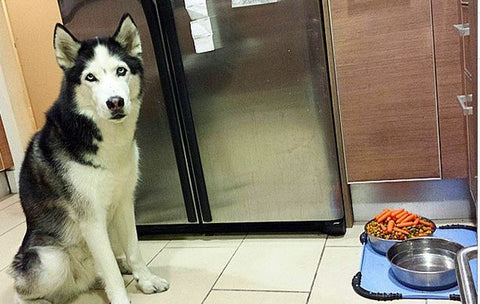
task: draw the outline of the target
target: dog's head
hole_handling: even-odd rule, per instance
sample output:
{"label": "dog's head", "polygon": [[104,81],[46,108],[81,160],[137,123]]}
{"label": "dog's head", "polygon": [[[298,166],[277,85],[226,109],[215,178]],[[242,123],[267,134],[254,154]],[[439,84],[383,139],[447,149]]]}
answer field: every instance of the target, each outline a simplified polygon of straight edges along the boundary
{"label": "dog's head", "polygon": [[129,14],[124,14],[113,36],[104,38],[96,38],[83,41],[78,40],[61,24],[56,24],[54,36],[54,46],[56,58],[59,65],[64,71],[66,84],[77,104],[78,111],[94,119],[104,119],[114,122],[120,122],[131,113],[132,108],[139,106],[141,90],[141,79],[143,71],[141,56],[141,43],[138,30]]}

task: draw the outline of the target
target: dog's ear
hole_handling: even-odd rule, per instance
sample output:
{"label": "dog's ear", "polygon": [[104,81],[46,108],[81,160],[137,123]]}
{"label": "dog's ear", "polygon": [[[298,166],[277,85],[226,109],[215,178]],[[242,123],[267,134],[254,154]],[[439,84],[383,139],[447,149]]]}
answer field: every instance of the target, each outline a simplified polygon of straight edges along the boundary
{"label": "dog's ear", "polygon": [[115,33],[113,37],[127,52],[131,56],[140,57],[142,52],[141,43],[139,32],[131,17],[128,13],[123,15]]}
{"label": "dog's ear", "polygon": [[54,36],[54,48],[57,62],[62,69],[66,69],[70,68],[74,65],[76,60],[78,56],[78,50],[80,49],[81,43],[61,24],[57,23],[55,27]]}

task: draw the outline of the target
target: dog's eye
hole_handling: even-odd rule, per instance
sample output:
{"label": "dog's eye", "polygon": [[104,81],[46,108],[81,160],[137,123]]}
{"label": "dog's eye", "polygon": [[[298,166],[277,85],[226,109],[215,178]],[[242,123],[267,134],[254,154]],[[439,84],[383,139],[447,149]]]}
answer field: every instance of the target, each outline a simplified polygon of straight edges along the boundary
{"label": "dog's eye", "polygon": [[123,67],[119,67],[118,69],[117,67],[117,75],[120,76],[125,76],[127,72],[127,69]]}
{"label": "dog's eye", "polygon": [[85,79],[90,82],[98,81],[97,80],[97,78],[91,73],[90,73],[86,75]]}

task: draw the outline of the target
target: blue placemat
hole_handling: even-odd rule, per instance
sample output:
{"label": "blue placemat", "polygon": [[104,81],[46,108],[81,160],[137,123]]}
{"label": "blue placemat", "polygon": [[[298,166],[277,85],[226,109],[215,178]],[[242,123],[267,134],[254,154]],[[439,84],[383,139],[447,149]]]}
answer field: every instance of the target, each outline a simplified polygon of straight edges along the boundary
{"label": "blue placemat", "polygon": [[[378,300],[411,299],[443,299],[460,300],[458,286],[449,289],[437,291],[424,291],[414,289],[404,286],[396,280],[390,269],[390,264],[386,257],[376,252],[368,242],[364,245],[360,269],[360,272],[355,275],[352,281],[355,291],[359,294],[365,297]],[[473,230],[463,228],[439,227],[432,236],[442,238],[456,242],[466,247],[477,245],[477,233]],[[477,259],[472,259],[470,263],[477,290],[478,290],[477,265]]]}

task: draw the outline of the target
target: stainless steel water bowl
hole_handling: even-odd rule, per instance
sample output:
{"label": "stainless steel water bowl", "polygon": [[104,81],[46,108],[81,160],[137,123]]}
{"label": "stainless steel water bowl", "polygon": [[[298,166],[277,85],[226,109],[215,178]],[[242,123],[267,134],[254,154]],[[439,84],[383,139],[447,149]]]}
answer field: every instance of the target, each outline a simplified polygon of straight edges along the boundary
{"label": "stainless steel water bowl", "polygon": [[464,247],[457,243],[443,239],[430,237],[425,237],[406,240],[391,247],[387,252],[387,258],[391,264],[391,269],[396,279],[404,285],[415,289],[426,290],[440,290],[453,287],[457,284],[455,270],[455,259],[456,253]]}
{"label": "stainless steel water bowl", "polygon": [[[368,224],[375,220],[370,220],[372,221],[367,222],[364,227],[365,234],[367,235],[368,239],[367,241],[371,243],[370,244],[375,251],[381,254],[386,255],[387,251],[389,250],[389,248],[396,244],[400,243],[404,240],[389,240],[377,237],[368,233],[367,228]],[[432,233],[432,234],[436,231],[436,226],[434,226]],[[427,220],[429,221],[433,223],[433,222],[428,219]]]}

